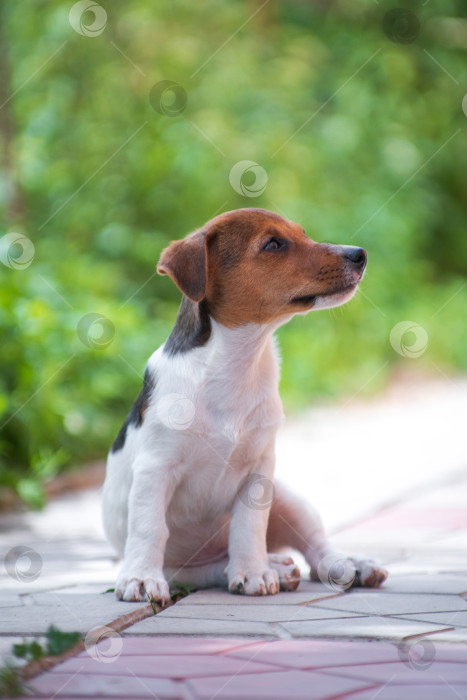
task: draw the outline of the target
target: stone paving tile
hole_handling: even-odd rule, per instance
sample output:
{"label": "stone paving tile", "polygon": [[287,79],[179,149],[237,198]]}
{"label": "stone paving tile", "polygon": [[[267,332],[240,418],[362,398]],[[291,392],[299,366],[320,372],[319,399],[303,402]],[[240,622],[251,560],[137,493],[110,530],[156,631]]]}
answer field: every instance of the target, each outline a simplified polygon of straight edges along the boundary
{"label": "stone paving tile", "polygon": [[336,668],[319,671],[325,674],[363,680],[383,685],[387,683],[394,685],[417,685],[421,683],[433,685],[444,686],[446,682],[467,685],[467,671],[465,665],[460,663],[439,662],[435,661],[426,668],[407,665],[401,661],[386,663],[349,666],[345,668]]}
{"label": "stone paving tile", "polygon": [[391,616],[391,618],[395,618],[409,620],[414,620],[448,626],[463,628],[467,628],[467,611],[462,611],[458,612],[423,613],[408,614],[407,613],[403,615]]}
{"label": "stone paving tile", "polygon": [[275,638],[279,635],[272,624],[259,621],[238,621],[212,620],[192,620],[180,618],[165,618],[158,615],[146,619],[134,625],[123,633],[123,635],[155,635],[162,634],[173,635],[177,634],[217,636],[221,635],[230,636],[254,636]]}
{"label": "stone paving tile", "polygon": [[363,614],[392,615],[408,613],[413,613],[457,611],[467,610],[467,601],[458,595],[442,595],[393,593],[389,595],[382,590],[361,590],[349,592],[344,596],[328,601],[322,601],[311,604],[314,606]]}
{"label": "stone paving tile", "polygon": [[187,685],[193,692],[197,700],[212,700],[215,696],[216,700],[238,700],[242,698],[250,700],[323,700],[335,697],[344,693],[366,688],[373,685],[363,681],[333,677],[311,671],[306,672],[291,670],[248,675],[209,677],[188,680]]}
{"label": "stone paving tile", "polygon": [[467,689],[465,685],[453,684],[447,684],[443,687],[426,684],[416,686],[412,685],[398,686],[388,685],[384,687],[342,696],[338,700],[406,700],[410,698],[410,700],[465,700]]}
{"label": "stone paving tile", "polygon": [[350,620],[343,619],[307,621],[277,623],[294,637],[337,637],[354,639],[361,638],[392,639],[397,641],[413,635],[425,635],[444,630],[446,626],[429,623],[418,622],[389,617],[357,617]]}
{"label": "stone paving tile", "polygon": [[432,548],[423,549],[418,546],[417,550],[402,560],[391,562],[390,569],[390,573],[391,577],[401,575],[419,575],[432,576],[449,574],[450,575],[464,575],[467,570],[467,554],[462,553],[444,552],[437,551]]}
{"label": "stone paving tile", "polygon": [[391,570],[391,575],[380,590],[385,593],[413,593],[420,594],[424,593],[437,594],[460,594],[467,591],[467,574],[433,574],[429,576],[423,575],[396,575]]}
{"label": "stone paving tile", "polygon": [[180,686],[173,681],[162,678],[147,678],[141,679],[134,676],[130,673],[126,676],[114,676],[110,675],[104,676],[74,673],[75,674],[61,674],[49,672],[29,682],[28,686],[41,697],[58,698],[73,696],[86,697],[94,699],[98,697],[121,698],[156,698],[160,700],[172,699],[181,700],[183,697]]}
{"label": "stone paving tile", "polygon": [[2,594],[0,597],[0,608],[22,607],[23,603],[20,596],[15,594]]}
{"label": "stone paving tile", "polygon": [[[104,595],[100,593],[84,594],[68,592],[64,593],[60,592],[34,594],[28,604],[10,609],[0,608],[0,628],[3,634],[21,635],[44,634],[50,625],[54,624],[64,631],[78,631],[85,634],[94,626],[103,625],[124,614],[135,611],[139,607],[144,607],[148,603],[128,603],[117,601],[113,594]],[[39,599],[40,603],[36,605],[34,599]]]}
{"label": "stone paving tile", "polygon": [[154,655],[120,656],[93,658],[80,655],[54,667],[52,673],[71,675],[76,672],[88,675],[101,675],[124,676],[131,674],[141,678],[167,678],[178,679],[208,676],[234,675],[238,673],[247,674],[252,674],[270,671],[272,666],[251,660],[246,661],[242,659],[220,655],[186,654],[184,655]]}
{"label": "stone paving tile", "polygon": [[[121,647],[119,650],[120,656],[129,656],[143,654],[169,654],[173,655],[184,654],[218,654],[229,651],[247,648],[252,645],[257,644],[256,640],[250,640],[243,638],[220,638],[212,637],[208,638],[198,637],[128,637],[121,637]],[[87,650],[80,655],[83,656],[88,656]],[[104,639],[103,645],[107,644]]]}
{"label": "stone paving tile", "polygon": [[258,662],[269,663],[296,669],[316,669],[326,667],[354,665],[367,663],[390,662],[400,661],[397,645],[386,642],[372,642],[330,641],[319,639],[321,640],[285,640],[266,642],[255,642],[243,648],[235,649],[225,652],[229,656],[246,659],[253,659]]}
{"label": "stone paving tile", "polygon": [[[273,596],[267,596],[261,597],[261,605],[295,605],[322,599],[327,599],[342,595],[342,593],[335,591],[320,583],[302,580],[297,591],[289,592],[282,592]],[[187,604],[192,605],[216,604],[241,605],[258,605],[258,597],[252,596],[235,595],[230,593],[225,589],[215,588],[196,591],[186,598],[179,601],[178,606]]]}
{"label": "stone paving tile", "polygon": [[[435,657],[437,661],[446,661],[454,663],[458,663],[467,664],[467,645],[446,642],[446,636],[452,633],[448,631],[426,638],[435,645]],[[425,652],[424,649],[420,646],[420,653],[422,656]],[[421,639],[424,641],[425,637]]]}
{"label": "stone paving tile", "polygon": [[57,562],[57,571],[44,571],[35,582],[16,582],[8,576],[0,577],[0,588],[4,593],[19,594],[33,594],[50,590],[92,583],[99,585],[105,590],[114,584],[118,570],[116,565],[112,568],[107,561],[97,562],[88,562],[76,560],[72,562]]}
{"label": "stone paving tile", "polygon": [[173,618],[180,618],[196,620],[256,621],[269,622],[276,622],[298,620],[329,619],[343,617],[348,618],[358,616],[358,613],[346,613],[331,610],[299,605],[292,606],[288,605],[271,605],[263,606],[259,603],[255,604],[230,606],[229,604],[219,605],[193,605],[173,606],[158,614],[159,619]]}
{"label": "stone paving tile", "polygon": [[[442,642],[455,643],[462,643],[467,644],[467,629],[460,627],[452,630],[445,631],[436,636],[436,641]],[[435,637],[432,638],[435,640]]]}

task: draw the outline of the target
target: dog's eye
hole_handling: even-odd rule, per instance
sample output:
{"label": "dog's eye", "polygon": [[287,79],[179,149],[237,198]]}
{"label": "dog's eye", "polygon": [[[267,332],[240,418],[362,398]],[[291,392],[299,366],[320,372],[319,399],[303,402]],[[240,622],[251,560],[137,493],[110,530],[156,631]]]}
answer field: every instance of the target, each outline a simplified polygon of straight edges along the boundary
{"label": "dog's eye", "polygon": [[282,242],[275,238],[271,238],[264,247],[263,250],[270,251],[280,250],[280,249],[284,247]]}

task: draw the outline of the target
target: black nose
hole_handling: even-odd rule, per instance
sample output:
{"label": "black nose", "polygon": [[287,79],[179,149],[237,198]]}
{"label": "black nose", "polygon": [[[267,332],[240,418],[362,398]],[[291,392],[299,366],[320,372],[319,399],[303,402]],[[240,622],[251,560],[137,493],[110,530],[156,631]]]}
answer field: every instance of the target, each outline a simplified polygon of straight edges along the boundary
{"label": "black nose", "polygon": [[356,247],[348,247],[344,253],[344,258],[352,262],[355,266],[359,268],[363,267],[366,263],[367,257],[366,251],[362,248]]}

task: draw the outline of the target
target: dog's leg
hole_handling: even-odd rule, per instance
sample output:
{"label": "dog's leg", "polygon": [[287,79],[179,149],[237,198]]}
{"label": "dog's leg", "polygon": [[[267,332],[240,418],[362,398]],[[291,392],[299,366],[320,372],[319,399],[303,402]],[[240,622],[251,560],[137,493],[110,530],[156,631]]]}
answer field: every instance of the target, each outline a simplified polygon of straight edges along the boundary
{"label": "dog's leg", "polygon": [[311,580],[320,580],[335,589],[342,590],[354,586],[377,587],[387,578],[388,572],[377,562],[370,559],[351,557],[335,551],[328,545],[320,517],[305,501],[291,493],[283,486],[276,483],[274,500],[271,509],[267,534],[268,549],[274,551],[286,547],[290,547],[302,553],[310,567]]}
{"label": "dog's leg", "polygon": [[[229,535],[229,562],[226,569],[228,578],[228,588],[230,592],[248,595],[265,595],[279,593],[279,577],[277,571],[269,565],[266,544],[266,535],[270,506],[272,501],[274,460],[273,439],[263,453],[255,459],[250,469],[246,471],[247,475],[240,485],[233,507]],[[263,492],[260,498],[255,498],[258,490]]]}
{"label": "dog's leg", "polygon": [[173,494],[174,485],[171,481],[167,465],[157,463],[154,456],[141,452],[136,458],[133,468],[133,479],[129,495],[128,530],[121,569],[116,582],[116,597],[128,601],[135,601],[151,599],[162,603],[167,602],[170,598],[168,585],[163,574],[163,564],[166,544],[169,534],[165,518],[167,506]]}

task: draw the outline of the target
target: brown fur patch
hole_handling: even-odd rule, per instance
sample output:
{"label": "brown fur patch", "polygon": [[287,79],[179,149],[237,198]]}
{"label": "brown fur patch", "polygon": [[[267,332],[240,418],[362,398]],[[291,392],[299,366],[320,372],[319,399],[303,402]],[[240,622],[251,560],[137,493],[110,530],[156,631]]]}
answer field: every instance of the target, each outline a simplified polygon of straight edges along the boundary
{"label": "brown fur patch", "polygon": [[[315,297],[343,292],[356,283],[351,270],[340,252],[331,245],[318,243],[307,237],[301,226],[267,210],[257,209],[241,209],[218,215],[201,230],[180,241],[175,241],[163,253],[158,268],[160,272],[169,274],[185,294],[196,301],[205,298],[210,315],[225,326],[235,327],[249,323],[269,323],[285,316],[312,308]],[[272,238],[281,243],[278,250],[266,250],[265,247]]]}

